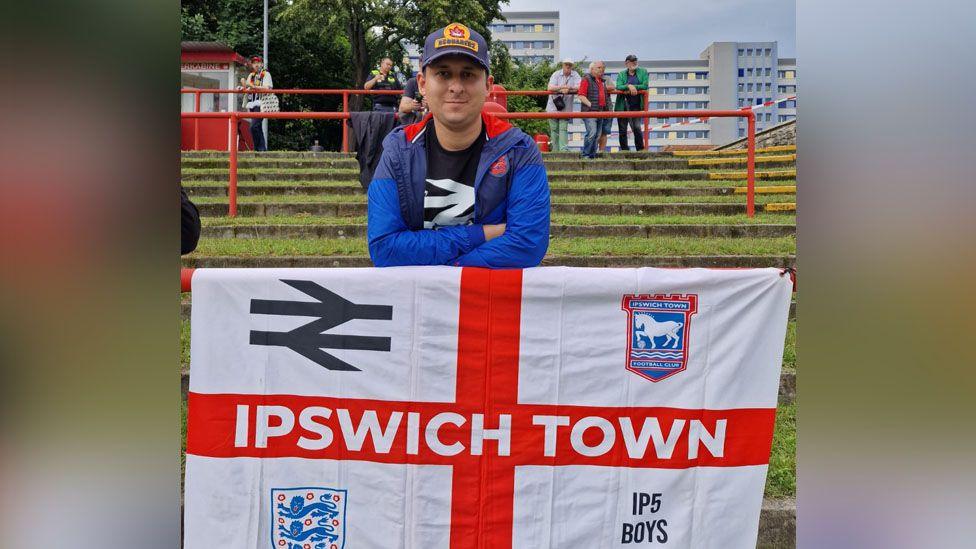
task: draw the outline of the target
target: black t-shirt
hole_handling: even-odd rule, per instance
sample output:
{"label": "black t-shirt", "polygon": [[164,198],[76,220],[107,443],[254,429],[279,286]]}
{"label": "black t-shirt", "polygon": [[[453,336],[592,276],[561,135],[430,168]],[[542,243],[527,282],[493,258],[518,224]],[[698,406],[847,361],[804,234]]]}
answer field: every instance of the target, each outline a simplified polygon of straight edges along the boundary
{"label": "black t-shirt", "polygon": [[[372,89],[375,90],[402,90],[401,83],[391,70],[387,75],[385,79],[375,84]],[[397,106],[399,103],[399,96],[391,94],[373,95],[374,103],[385,105]],[[371,73],[371,78],[374,78],[381,73],[375,69]]]}
{"label": "black t-shirt", "polygon": [[477,170],[485,140],[485,132],[484,127],[470,147],[460,151],[449,151],[442,148],[436,136],[434,121],[430,120],[426,126],[427,176],[425,186],[424,209],[424,228],[467,224],[472,221],[474,212],[474,185]]}
{"label": "black t-shirt", "polygon": [[[628,106],[628,110],[640,110],[643,95],[636,94],[638,95],[626,95],[626,101]],[[631,75],[628,71],[627,76],[627,84],[635,86],[639,84],[639,80],[636,74]]]}
{"label": "black t-shirt", "polygon": [[403,96],[412,99],[418,99],[419,95],[419,89],[416,77],[411,77],[406,83],[404,88]]}

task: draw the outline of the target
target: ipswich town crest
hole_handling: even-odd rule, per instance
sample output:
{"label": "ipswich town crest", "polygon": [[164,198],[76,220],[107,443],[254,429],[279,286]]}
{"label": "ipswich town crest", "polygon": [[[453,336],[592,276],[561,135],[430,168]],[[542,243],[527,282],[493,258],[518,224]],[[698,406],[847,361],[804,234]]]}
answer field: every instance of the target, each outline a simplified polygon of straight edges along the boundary
{"label": "ipswich town crest", "polygon": [[659,381],[686,369],[691,318],[697,311],[698,296],[694,294],[642,294],[638,295],[624,295],[621,308],[627,313],[628,321],[627,333],[629,337],[626,360],[626,369],[654,382]]}
{"label": "ipswich town crest", "polygon": [[345,515],[347,491],[328,488],[306,487],[306,488],[272,489],[271,494],[272,521],[271,526],[272,533],[271,537],[273,549],[344,549]]}

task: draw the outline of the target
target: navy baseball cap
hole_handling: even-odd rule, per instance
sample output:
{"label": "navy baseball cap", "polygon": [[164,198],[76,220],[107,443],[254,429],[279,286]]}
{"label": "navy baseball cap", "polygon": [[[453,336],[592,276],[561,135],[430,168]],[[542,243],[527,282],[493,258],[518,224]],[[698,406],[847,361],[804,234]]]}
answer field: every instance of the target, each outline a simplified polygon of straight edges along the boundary
{"label": "navy baseball cap", "polygon": [[488,72],[490,72],[488,46],[484,38],[477,32],[460,23],[451,23],[445,27],[437,30],[430,34],[426,39],[420,66],[422,70],[431,62],[443,56],[460,54],[472,58]]}

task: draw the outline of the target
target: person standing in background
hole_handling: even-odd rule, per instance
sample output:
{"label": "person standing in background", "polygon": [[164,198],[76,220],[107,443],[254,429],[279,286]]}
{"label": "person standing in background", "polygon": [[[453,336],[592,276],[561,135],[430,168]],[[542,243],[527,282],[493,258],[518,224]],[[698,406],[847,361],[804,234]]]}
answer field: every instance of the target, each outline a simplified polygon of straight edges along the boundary
{"label": "person standing in background", "polygon": [[[645,99],[645,93],[648,88],[648,74],[646,70],[638,66],[636,55],[630,54],[625,59],[626,70],[622,71],[617,75],[616,86],[618,92],[614,111],[639,111],[646,110]],[[640,118],[618,118],[618,132],[620,151],[629,151],[627,133],[628,125],[634,135],[635,148],[638,152],[644,150],[644,144]]]}
{"label": "person standing in background", "polygon": [[[393,62],[391,58],[387,57],[382,59],[378,69],[374,69],[371,73],[371,77],[364,85],[364,89],[369,90],[402,90],[403,88],[400,82],[392,72]],[[373,95],[373,111],[388,112],[396,112],[399,102],[399,96],[391,94]]]}
{"label": "person standing in background", "polygon": [[[603,61],[598,60],[590,63],[589,68],[589,73],[583,78],[579,88],[579,98],[582,104],[581,112],[600,112],[611,111],[610,92],[613,88],[613,84],[606,81],[604,77],[605,65]],[[611,132],[612,118],[583,118],[586,132],[582,157],[591,159],[595,158],[598,147],[601,154],[605,149],[607,135]]]}
{"label": "person standing in background", "polygon": [[404,86],[404,92],[399,104],[399,119],[398,121],[400,125],[408,125],[419,121],[425,113],[426,109],[426,102],[420,94],[416,75],[407,81]]}
{"label": "person standing in background", "polygon": [[[548,88],[549,92],[559,92],[559,95],[550,95],[546,107],[546,112],[572,112],[574,96],[565,94],[575,94],[578,90],[581,80],[579,74],[573,69],[574,65],[573,60],[566,58],[562,63],[562,68],[554,72],[549,79]],[[562,152],[567,150],[568,129],[569,119],[549,119],[550,137],[553,151]]]}
{"label": "person standing in background", "polygon": [[[241,85],[246,90],[269,90],[273,88],[273,83],[271,75],[263,66],[263,59],[259,56],[253,56],[250,61],[252,71],[247,77],[241,79]],[[262,119],[251,119],[251,132],[255,151],[267,151],[267,146],[263,129]],[[260,94],[250,93],[245,96],[247,110],[251,112],[260,112],[261,108]]]}

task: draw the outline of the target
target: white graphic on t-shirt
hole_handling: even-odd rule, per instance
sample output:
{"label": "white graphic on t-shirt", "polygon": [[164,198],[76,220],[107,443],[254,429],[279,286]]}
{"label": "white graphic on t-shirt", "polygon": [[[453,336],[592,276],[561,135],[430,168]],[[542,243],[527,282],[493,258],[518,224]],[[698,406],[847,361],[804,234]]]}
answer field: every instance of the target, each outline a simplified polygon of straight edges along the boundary
{"label": "white graphic on t-shirt", "polygon": [[439,196],[431,196],[425,192],[424,209],[431,209],[444,208],[434,216],[433,221],[425,221],[424,227],[429,229],[438,226],[460,225],[466,223],[473,218],[473,207],[475,199],[474,188],[450,179],[426,179],[429,184],[449,192],[450,194]]}

